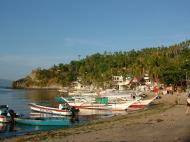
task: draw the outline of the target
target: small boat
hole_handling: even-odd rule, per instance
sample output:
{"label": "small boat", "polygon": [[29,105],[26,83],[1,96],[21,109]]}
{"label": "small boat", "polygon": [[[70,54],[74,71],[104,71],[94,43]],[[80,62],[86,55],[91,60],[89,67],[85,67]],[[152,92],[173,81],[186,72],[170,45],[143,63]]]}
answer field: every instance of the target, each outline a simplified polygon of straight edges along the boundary
{"label": "small boat", "polygon": [[[69,105],[75,107],[75,108],[79,108],[80,110],[83,109],[92,109],[103,110],[107,110],[111,109],[111,105],[110,105],[106,102],[108,101],[107,99],[103,99],[99,100],[97,98],[87,97],[78,96],[76,97],[60,97],[60,99],[61,99]],[[97,102],[98,101],[100,102]]]}
{"label": "small boat", "polygon": [[17,123],[27,125],[33,125],[48,126],[66,126],[70,125],[70,120],[66,118],[16,118],[15,121]]}
{"label": "small boat", "polygon": [[151,98],[152,99],[139,100],[134,103],[128,107],[130,108],[128,109],[143,109],[144,108],[154,101],[157,97],[158,96]]}
{"label": "small boat", "polygon": [[96,97],[95,99],[90,97],[88,99],[84,97],[68,97],[70,98],[63,97],[59,97],[62,99],[66,102],[71,106],[75,107],[76,108],[80,108],[81,112],[83,108],[84,109],[91,109],[102,110],[119,111],[123,111],[127,110],[129,106],[133,104],[133,103],[137,101],[138,100],[130,100],[118,99],[112,100],[110,101],[108,97]]}
{"label": "small boat", "polygon": [[8,105],[0,105],[0,123],[6,123],[13,122],[15,113],[14,112],[13,110],[9,110]]}
{"label": "small boat", "polygon": [[71,107],[66,104],[67,103],[63,104],[59,104],[59,108],[50,107],[39,105],[35,103],[30,103],[29,105],[31,110],[39,112],[47,113],[51,114],[62,115],[74,115],[80,110]]}
{"label": "small boat", "polygon": [[112,105],[112,111],[124,111],[128,110],[129,106],[130,106],[136,102],[137,101],[139,101],[135,99],[133,100],[127,100],[123,99],[125,100],[119,99],[115,99],[117,100],[113,100],[109,103]]}

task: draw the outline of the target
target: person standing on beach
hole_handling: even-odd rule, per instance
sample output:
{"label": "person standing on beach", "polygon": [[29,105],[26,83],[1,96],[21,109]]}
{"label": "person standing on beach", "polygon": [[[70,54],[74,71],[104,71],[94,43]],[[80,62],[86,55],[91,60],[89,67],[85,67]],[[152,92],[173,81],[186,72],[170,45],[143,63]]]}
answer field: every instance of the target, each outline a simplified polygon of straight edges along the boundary
{"label": "person standing on beach", "polygon": [[190,103],[190,93],[188,94],[187,103],[187,108],[185,114],[188,114],[189,113]]}
{"label": "person standing on beach", "polygon": [[154,85],[154,91],[155,95],[158,95],[159,91],[157,84],[155,87]]}

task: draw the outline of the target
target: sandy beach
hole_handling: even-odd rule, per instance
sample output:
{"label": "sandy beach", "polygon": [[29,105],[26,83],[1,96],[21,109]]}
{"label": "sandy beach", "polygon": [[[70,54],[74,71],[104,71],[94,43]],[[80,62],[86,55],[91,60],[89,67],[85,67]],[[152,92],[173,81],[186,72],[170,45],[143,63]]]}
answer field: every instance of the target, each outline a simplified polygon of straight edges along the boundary
{"label": "sandy beach", "polygon": [[63,129],[45,132],[38,133],[7,139],[1,141],[8,142],[17,142],[32,141],[30,142],[38,141],[43,142],[41,141],[52,142],[186,142],[190,141],[190,114],[185,116],[186,106],[186,97],[184,93],[182,94],[168,95],[162,96],[162,98],[155,101],[155,105],[147,109],[132,113],[130,112],[126,115],[115,116],[111,118],[107,118],[102,120],[97,120],[90,123],[86,125],[80,126],[73,128]]}

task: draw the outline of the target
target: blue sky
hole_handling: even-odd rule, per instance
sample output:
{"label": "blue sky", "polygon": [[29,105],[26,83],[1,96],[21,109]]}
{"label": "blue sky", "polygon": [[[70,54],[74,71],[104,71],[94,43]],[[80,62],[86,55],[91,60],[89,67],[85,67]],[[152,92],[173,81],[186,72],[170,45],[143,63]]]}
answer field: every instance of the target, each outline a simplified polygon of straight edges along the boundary
{"label": "blue sky", "polygon": [[15,80],[24,77],[37,67],[48,68],[55,64],[64,63],[68,63],[72,60],[77,60],[79,54],[82,57],[98,52],[111,51],[128,51],[134,49],[138,50],[143,48],[160,46],[163,45],[169,45],[190,39],[190,17],[189,19],[190,10],[189,6],[190,2],[189,0],[0,0],[0,78]]}

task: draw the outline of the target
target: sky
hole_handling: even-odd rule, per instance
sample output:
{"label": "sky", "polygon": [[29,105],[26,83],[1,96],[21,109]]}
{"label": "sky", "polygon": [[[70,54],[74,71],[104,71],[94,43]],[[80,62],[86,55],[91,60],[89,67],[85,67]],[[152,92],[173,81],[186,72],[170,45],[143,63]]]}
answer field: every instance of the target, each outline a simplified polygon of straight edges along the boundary
{"label": "sky", "polygon": [[31,73],[32,70],[38,68],[50,68],[55,64],[64,63],[68,63],[72,60],[79,60],[79,54],[81,58],[85,58],[87,55],[91,55],[98,52],[102,53],[105,51],[109,52],[124,51],[129,51],[133,49],[138,50],[145,48],[161,46],[166,46],[190,39],[190,7],[189,9],[190,0],[0,0],[0,78],[12,80],[16,80],[22,78]]}

